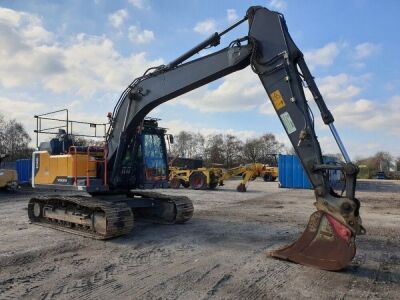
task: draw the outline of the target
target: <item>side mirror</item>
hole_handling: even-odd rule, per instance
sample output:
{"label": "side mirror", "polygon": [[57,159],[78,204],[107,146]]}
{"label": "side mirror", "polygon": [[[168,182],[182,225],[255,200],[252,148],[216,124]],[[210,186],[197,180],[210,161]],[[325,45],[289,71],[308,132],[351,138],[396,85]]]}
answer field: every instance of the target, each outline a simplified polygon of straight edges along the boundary
{"label": "side mirror", "polygon": [[174,138],[172,134],[169,134],[168,136],[169,142],[170,144],[174,144]]}

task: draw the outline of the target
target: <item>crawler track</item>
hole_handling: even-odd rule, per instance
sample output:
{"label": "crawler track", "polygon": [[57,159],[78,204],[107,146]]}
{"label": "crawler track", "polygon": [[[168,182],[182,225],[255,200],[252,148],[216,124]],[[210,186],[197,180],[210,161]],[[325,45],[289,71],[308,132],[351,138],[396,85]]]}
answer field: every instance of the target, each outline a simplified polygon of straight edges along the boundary
{"label": "crawler track", "polygon": [[165,203],[165,204],[169,204],[173,205],[172,214],[166,214],[167,209],[163,214],[162,218],[158,218],[158,220],[154,220],[162,223],[177,224],[182,224],[186,222],[192,218],[194,210],[193,204],[191,200],[187,197],[183,196],[175,196],[167,195],[160,193],[143,191],[137,192],[139,191],[133,191],[132,196],[138,196],[146,198],[156,199]]}
{"label": "crawler track", "polygon": [[[91,238],[104,240],[127,234],[133,229],[135,217],[146,219],[158,223],[169,224],[184,223],[191,219],[193,212],[193,204],[189,198],[181,196],[170,196],[158,193],[150,192],[131,192],[122,202],[121,200],[115,201],[111,198],[106,200],[95,197],[77,196],[63,196],[59,195],[49,196],[41,196],[30,199],[28,206],[28,215],[31,223]],[[145,198],[158,204],[153,207],[137,208],[130,209],[130,202],[134,203],[136,197]]]}
{"label": "crawler track", "polygon": [[[62,196],[56,195],[54,196],[41,196],[30,199],[28,206],[28,215],[31,222],[40,225],[92,238],[97,239],[107,239],[123,235],[128,233],[132,230],[134,222],[133,214],[130,208],[124,203],[114,203],[90,197],[78,196]],[[64,210],[66,215],[68,213],[73,215],[75,219],[86,220],[85,224],[72,221],[66,221],[61,218],[52,218],[46,217],[42,211],[39,217],[35,216],[34,209],[35,203],[40,205],[42,209],[47,207],[53,209]],[[94,214],[103,214],[104,222],[105,226],[100,230],[96,230]]]}

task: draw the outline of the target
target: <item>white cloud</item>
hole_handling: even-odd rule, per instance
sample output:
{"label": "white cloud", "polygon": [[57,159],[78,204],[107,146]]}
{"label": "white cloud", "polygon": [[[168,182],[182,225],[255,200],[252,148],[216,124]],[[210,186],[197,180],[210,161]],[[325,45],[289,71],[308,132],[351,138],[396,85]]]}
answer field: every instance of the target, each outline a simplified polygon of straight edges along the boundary
{"label": "white cloud", "polygon": [[340,50],[337,44],[335,43],[330,43],[320,48],[311,50],[304,52],[305,59],[311,69],[315,68],[314,67],[319,65],[324,66],[328,66],[333,64],[334,60],[337,56],[339,54]]}
{"label": "white cloud", "polygon": [[1,7],[0,8],[0,23],[5,24],[7,24],[14,27],[19,25],[22,17],[26,14],[18,12],[17,12],[13,10]]}
{"label": "white cloud", "polygon": [[[162,64],[161,60],[148,61],[144,52],[131,54],[130,56],[123,56],[115,49],[112,41],[105,37],[80,34],[74,37],[65,45],[60,45],[56,40],[54,34],[46,30],[37,16],[26,13],[0,8],[0,44],[2,45],[0,53],[0,86],[7,88],[20,87],[28,88],[34,86],[40,86],[57,93],[71,92],[88,97],[96,92],[117,92],[121,90],[150,66]],[[151,34],[141,32],[140,41],[148,40]]]}
{"label": "white cloud", "polygon": [[268,115],[272,115],[276,114],[275,110],[271,103],[271,102],[268,97],[268,99],[262,104],[261,104],[259,109],[260,113]]}
{"label": "white cloud", "polygon": [[364,99],[360,99],[356,100],[351,103],[343,103],[333,108],[332,111],[338,124],[343,127],[354,128],[360,128],[369,131],[373,131],[380,135],[387,134],[393,135],[400,139],[400,128],[393,124],[400,124],[400,114],[397,113],[400,109],[400,96],[395,96],[387,100],[375,101]]}
{"label": "white cloud", "polygon": [[232,23],[238,20],[239,18],[235,9],[227,9],[227,19],[229,23]]}
{"label": "white cloud", "polygon": [[170,120],[171,121],[162,120],[159,122],[161,127],[167,128],[169,133],[176,135],[184,128],[184,130],[196,133],[200,133],[206,136],[212,134],[230,134],[235,135],[239,138],[244,141],[247,139],[254,138],[260,136],[255,131],[249,130],[237,130],[230,128],[220,128],[206,127],[201,123],[196,123],[185,121],[180,119]]}
{"label": "white cloud", "polygon": [[133,5],[136,8],[142,10],[147,9],[151,9],[151,6],[149,5],[147,0],[129,0],[129,3]]}
{"label": "white cloud", "polygon": [[151,61],[147,60],[145,52],[133,54],[128,57],[124,57],[114,49],[113,42],[105,37],[87,36],[80,33],[69,47],[63,48],[62,51],[64,57],[63,62],[66,72],[48,78],[44,85],[47,88],[56,92],[72,91],[82,95],[89,96],[96,92],[120,91],[136,77],[141,75],[149,66],[157,65],[161,64],[162,60]]}
{"label": "white cloud", "polygon": [[155,38],[153,31],[147,30],[146,29],[142,30],[137,26],[130,26],[129,29],[129,38],[133,43],[140,44],[145,44],[150,42],[154,40]]}
{"label": "white cloud", "polygon": [[34,128],[36,128],[36,120],[32,117],[40,111],[44,111],[49,108],[45,103],[39,102],[32,99],[27,99],[25,96],[22,100],[20,97],[14,97],[12,98],[0,96],[0,108],[1,106],[0,114],[4,116],[7,120],[14,119],[23,124],[27,133],[31,136],[32,140],[31,145],[33,146],[35,142],[34,138],[33,133]]}
{"label": "white cloud", "polygon": [[212,88],[208,85],[202,87],[177,98],[177,99],[171,102],[171,105],[182,104],[190,108],[203,112],[223,112],[246,111],[253,109],[264,103],[266,94],[256,75],[252,71],[249,67],[247,69],[231,74],[221,79],[220,83],[216,88]]}
{"label": "white cloud", "polygon": [[370,43],[367,42],[367,43],[358,44],[355,48],[355,57],[356,59],[361,60],[367,58],[380,52],[381,48],[381,46],[376,44]]}
{"label": "white cloud", "polygon": [[21,13],[8,9],[0,8],[0,42],[1,46],[0,57],[0,86],[6,87],[15,87],[22,84],[29,85],[31,81],[37,81],[39,76],[51,76],[60,72],[63,72],[64,68],[60,62],[61,56],[58,50],[51,44],[54,37],[52,33],[43,28],[41,20],[36,16],[25,13]]}
{"label": "white cloud", "polygon": [[280,133],[274,133],[275,136],[278,141],[284,145],[284,151],[288,152],[291,148],[292,150],[292,145],[288,136],[282,127],[282,132]]}
{"label": "white cloud", "polygon": [[[0,25],[1,35],[6,35],[2,38],[12,37],[13,34],[18,34],[22,38],[24,42],[30,45],[45,44],[51,42],[53,38],[53,34],[43,28],[42,20],[38,17],[24,12],[19,12],[9,9],[0,7]],[[14,37],[11,42],[16,42]],[[19,44],[15,46],[20,46]]]}
{"label": "white cloud", "polygon": [[125,9],[120,9],[113,13],[108,16],[108,19],[110,23],[113,27],[118,28],[122,25],[125,19],[127,18],[128,14],[127,10]]}
{"label": "white cloud", "polygon": [[[346,129],[361,130],[371,132],[376,136],[393,135],[400,138],[400,127],[393,124],[400,124],[400,96],[394,96],[388,99],[369,99],[361,98],[360,95],[363,90],[363,86],[370,80],[370,75],[367,74],[356,77],[342,73],[337,75],[323,77],[317,80],[317,84],[328,107],[332,112],[338,127]],[[315,116],[318,129],[327,128],[322,123],[316,110],[316,106],[312,100],[310,104],[314,111]],[[306,95],[308,99],[311,99],[310,91],[306,89]]]}
{"label": "white cloud", "polygon": [[287,4],[286,1],[282,0],[270,0],[269,3],[270,7],[277,10],[285,10],[287,8]]}
{"label": "white cloud", "polygon": [[332,75],[317,79],[317,83],[323,97],[330,103],[335,103],[339,102],[348,101],[359,95],[362,89],[354,83],[358,80],[345,73],[342,73],[337,75]]}
{"label": "white cloud", "polygon": [[14,118],[19,120],[26,119],[33,119],[33,115],[46,107],[45,103],[42,103],[31,100],[23,99],[25,100],[5,97],[0,96],[0,100],[1,114],[2,114],[9,119],[13,119]]}
{"label": "white cloud", "polygon": [[208,19],[201,22],[198,22],[193,29],[195,32],[203,34],[210,34],[215,32],[216,30],[216,21],[213,19]]}

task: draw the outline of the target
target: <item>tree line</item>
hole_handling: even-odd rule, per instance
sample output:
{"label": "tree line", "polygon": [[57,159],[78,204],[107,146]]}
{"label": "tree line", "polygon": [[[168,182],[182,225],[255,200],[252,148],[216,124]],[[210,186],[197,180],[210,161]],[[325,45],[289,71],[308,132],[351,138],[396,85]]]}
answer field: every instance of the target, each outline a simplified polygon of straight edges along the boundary
{"label": "tree line", "polygon": [[33,152],[33,148],[28,147],[30,142],[31,142],[31,138],[24,128],[23,124],[19,122],[15,119],[7,119],[0,113],[0,154],[5,154],[9,156],[4,160],[13,161],[22,158],[29,158]]}
{"label": "tree line", "polygon": [[364,158],[357,158],[356,163],[360,169],[359,177],[368,179],[376,177],[378,172],[383,172],[386,178],[393,179],[400,179],[400,156],[396,158],[388,152],[380,151],[375,154],[371,156]]}
{"label": "tree line", "polygon": [[173,157],[202,159],[206,165],[220,164],[227,168],[230,168],[242,164],[259,162],[272,165],[276,165],[276,160],[273,154],[277,154],[283,151],[284,145],[278,141],[272,133],[267,133],[257,138],[250,138],[243,141],[237,136],[232,134],[211,134],[206,136],[200,133],[195,133],[187,131],[182,131],[174,137],[174,143],[170,145],[170,155]]}

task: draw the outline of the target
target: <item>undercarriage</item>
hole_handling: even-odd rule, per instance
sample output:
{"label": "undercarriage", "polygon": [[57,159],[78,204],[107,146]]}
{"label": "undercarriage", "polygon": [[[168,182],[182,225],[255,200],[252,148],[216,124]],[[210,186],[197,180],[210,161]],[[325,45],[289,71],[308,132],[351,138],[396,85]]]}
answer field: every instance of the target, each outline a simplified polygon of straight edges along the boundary
{"label": "undercarriage", "polygon": [[168,224],[184,223],[191,219],[193,212],[193,204],[187,197],[169,196],[152,192],[137,192],[133,191],[125,195],[117,195],[97,196],[93,197],[80,195],[66,196],[55,195],[51,196],[41,196],[30,199],[28,207],[28,215],[31,222],[40,225],[96,239],[107,239],[127,234],[133,229],[135,219],[141,219],[157,223]]}

